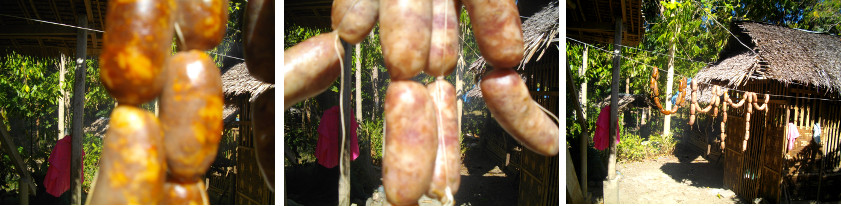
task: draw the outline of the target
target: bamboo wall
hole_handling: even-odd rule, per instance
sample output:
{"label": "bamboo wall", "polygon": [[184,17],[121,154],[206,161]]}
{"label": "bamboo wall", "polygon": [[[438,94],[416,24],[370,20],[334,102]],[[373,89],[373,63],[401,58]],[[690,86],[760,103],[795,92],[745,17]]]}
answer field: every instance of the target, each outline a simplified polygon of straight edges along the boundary
{"label": "bamboo wall", "polygon": [[250,114],[251,108],[247,98],[237,98],[237,104],[240,109],[240,131],[237,150],[236,187],[236,193],[235,204],[259,204],[261,205],[274,204],[274,193],[269,190],[261,175],[258,167],[254,150],[253,133]]}
{"label": "bamboo wall", "polygon": [[[779,97],[772,97],[767,111],[755,111],[751,116],[750,125],[745,125],[745,106],[738,108],[729,108],[726,126],[724,180],[725,187],[731,189],[744,200],[751,201],[755,198],[760,197],[773,203],[782,203],[788,200],[805,200],[836,201],[841,199],[841,189],[838,189],[841,171],[841,152],[838,148],[841,135],[839,124],[841,117],[841,109],[837,106],[840,102],[823,100]],[[826,95],[816,92],[814,88],[796,84],[782,85],[775,81],[758,80],[737,89],[752,92],[812,98],[839,99],[837,95]],[[797,125],[800,136],[791,151],[787,151],[786,126],[789,121]],[[821,145],[812,140],[812,123],[821,123]],[[746,152],[741,151],[746,126],[750,127],[750,136]],[[741,99],[743,92],[730,91],[731,100]],[[765,98],[760,94],[759,99]]]}

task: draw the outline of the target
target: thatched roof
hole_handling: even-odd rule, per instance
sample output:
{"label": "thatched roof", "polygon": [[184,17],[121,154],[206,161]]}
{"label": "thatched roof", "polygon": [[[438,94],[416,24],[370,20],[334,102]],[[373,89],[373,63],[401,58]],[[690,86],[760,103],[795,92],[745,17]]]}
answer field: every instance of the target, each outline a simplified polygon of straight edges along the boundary
{"label": "thatched roof", "polygon": [[[521,70],[533,57],[535,62],[536,61],[541,59],[546,49],[550,48],[552,42],[558,42],[559,24],[558,25],[559,19],[558,2],[552,2],[541,10],[533,15],[523,22],[521,27],[523,31],[524,49],[523,59],[519,67]],[[478,70],[479,75],[480,74],[484,73],[486,64],[484,57],[480,57],[470,65],[469,69],[472,71]],[[551,47],[556,49],[556,47]]]}
{"label": "thatched roof", "polygon": [[274,87],[274,85],[262,82],[253,78],[248,72],[245,63],[243,62],[232,67],[223,73],[222,76],[223,91],[226,99],[226,103],[230,103],[229,100],[241,95],[250,95],[249,101],[253,100],[256,96],[270,88]]}
{"label": "thatched roof", "polygon": [[[3,28],[0,32],[0,52],[9,52],[14,51],[21,54],[42,57],[58,57],[61,53],[75,58],[78,29],[69,27],[23,19],[28,18],[76,26],[80,25],[77,19],[81,15],[87,18],[87,28],[98,30],[103,30],[108,2],[107,0],[56,0],[54,1],[0,1],[0,24]],[[86,53],[90,56],[95,56],[101,53],[104,33],[98,32],[88,32]]]}
{"label": "thatched roof", "polygon": [[775,80],[787,85],[793,83],[802,84],[812,86],[817,90],[827,90],[831,92],[841,91],[841,39],[837,36],[817,33],[808,31],[752,22],[734,22],[731,31],[746,45],[743,45],[733,37],[728,40],[728,44],[719,55],[720,61],[703,69],[694,77],[700,82],[716,84],[732,88],[744,85],[747,81],[766,79]]}
{"label": "thatched roof", "polygon": [[[624,111],[628,106],[637,107],[644,107],[653,106],[648,96],[648,95],[639,94],[635,94],[619,93],[620,99],[619,97],[618,103],[619,107],[618,111]],[[598,108],[602,108],[611,104],[611,96],[609,95],[597,104]]]}
{"label": "thatched roof", "polygon": [[623,28],[621,45],[634,46],[638,45],[644,36],[645,31],[643,15],[642,0],[570,0],[565,2],[566,6],[566,36],[592,44],[613,44],[615,36],[615,17],[621,17]]}

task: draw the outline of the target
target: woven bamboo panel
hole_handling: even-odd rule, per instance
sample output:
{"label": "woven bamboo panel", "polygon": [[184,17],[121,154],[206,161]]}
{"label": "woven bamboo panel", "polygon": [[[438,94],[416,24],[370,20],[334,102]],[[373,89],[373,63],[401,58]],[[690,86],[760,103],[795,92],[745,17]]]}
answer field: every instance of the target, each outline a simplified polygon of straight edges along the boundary
{"label": "woven bamboo panel", "polygon": [[253,148],[245,147],[242,146],[238,148],[237,177],[237,193],[236,204],[274,204],[274,194],[268,188],[260,173],[256,160],[256,157]]}
{"label": "woven bamboo panel", "polygon": [[[547,189],[546,191],[547,184],[541,181],[538,178],[527,172],[521,172],[519,177],[518,205],[524,206],[541,205],[545,205],[544,203],[547,196]],[[554,194],[557,195],[557,193]]]}

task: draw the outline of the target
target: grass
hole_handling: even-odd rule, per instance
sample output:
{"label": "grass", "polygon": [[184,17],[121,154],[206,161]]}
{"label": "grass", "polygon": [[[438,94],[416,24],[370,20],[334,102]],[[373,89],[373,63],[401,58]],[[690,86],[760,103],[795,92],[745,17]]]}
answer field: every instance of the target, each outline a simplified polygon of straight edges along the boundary
{"label": "grass", "polygon": [[623,162],[644,160],[650,158],[658,157],[662,155],[671,154],[674,149],[677,142],[672,134],[668,135],[653,134],[647,138],[647,139],[634,134],[626,134],[621,137],[621,141],[617,146],[618,151],[617,155],[618,160]]}

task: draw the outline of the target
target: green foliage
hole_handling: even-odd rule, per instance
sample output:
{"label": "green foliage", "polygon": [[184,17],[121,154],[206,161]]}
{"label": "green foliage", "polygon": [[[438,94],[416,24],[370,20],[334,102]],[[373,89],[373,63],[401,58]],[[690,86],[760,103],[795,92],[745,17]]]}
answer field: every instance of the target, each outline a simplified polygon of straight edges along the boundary
{"label": "green foliage", "polygon": [[85,154],[83,161],[84,169],[84,180],[85,180],[82,184],[82,189],[84,193],[90,192],[91,183],[96,179],[94,179],[96,171],[98,171],[99,167],[99,162],[103,147],[102,144],[102,138],[86,132],[83,142],[83,147]]}
{"label": "green foliage", "polygon": [[638,161],[659,156],[660,155],[671,154],[676,144],[676,142],[671,135],[663,136],[655,134],[646,139],[634,134],[624,134],[621,138],[620,142],[617,146],[617,161]]}
{"label": "green foliage", "polygon": [[357,133],[358,133],[359,141],[365,141],[370,140],[371,148],[371,155],[372,159],[376,162],[380,162],[382,158],[383,134],[383,121],[380,117],[375,120],[371,121],[363,121]]}

